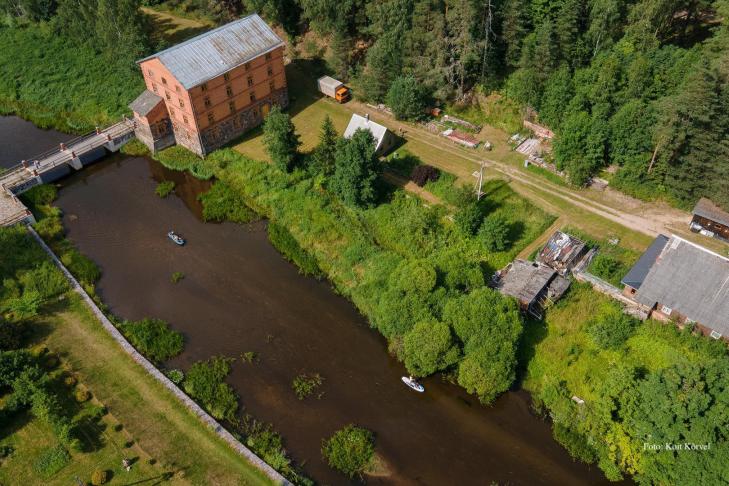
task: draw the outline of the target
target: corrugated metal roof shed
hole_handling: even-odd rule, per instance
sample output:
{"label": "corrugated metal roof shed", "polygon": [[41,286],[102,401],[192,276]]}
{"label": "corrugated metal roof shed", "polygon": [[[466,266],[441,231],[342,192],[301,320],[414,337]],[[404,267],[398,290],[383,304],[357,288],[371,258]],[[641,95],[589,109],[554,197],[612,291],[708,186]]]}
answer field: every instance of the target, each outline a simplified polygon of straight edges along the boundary
{"label": "corrugated metal roof shed", "polygon": [[568,269],[576,262],[586,248],[585,244],[580,240],[572,236],[561,231],[556,231],[550,238],[547,243],[537,256],[536,260],[557,270]]}
{"label": "corrugated metal roof shed", "polygon": [[353,114],[347,127],[344,133],[344,138],[351,138],[358,129],[369,130],[376,142],[376,153],[380,149],[387,134],[387,128],[368,119],[368,117],[364,117],[357,114]]}
{"label": "corrugated metal roof shed", "polygon": [[285,44],[266,23],[255,13],[217,28],[138,61],[140,63],[157,57],[184,87],[188,89],[203,83],[274,49]]}
{"label": "corrugated metal roof shed", "polygon": [[627,285],[635,289],[639,289],[660,254],[663,250],[669,239],[666,235],[659,235],[642,255],[621,281],[625,285]]}
{"label": "corrugated metal roof shed", "polygon": [[710,200],[706,198],[701,198],[697,203],[693,211],[693,214],[713,221],[725,226],[729,226],[729,212],[725,211]]}
{"label": "corrugated metal roof shed", "polygon": [[701,324],[724,335],[729,335],[729,260],[702,247],[676,236],[672,236],[651,268],[635,296],[637,301],[649,307],[660,303]]}
{"label": "corrugated metal roof shed", "polygon": [[161,97],[154,93],[148,90],[144,90],[129,106],[130,109],[141,116],[146,116],[155,107],[161,102],[163,101]]}

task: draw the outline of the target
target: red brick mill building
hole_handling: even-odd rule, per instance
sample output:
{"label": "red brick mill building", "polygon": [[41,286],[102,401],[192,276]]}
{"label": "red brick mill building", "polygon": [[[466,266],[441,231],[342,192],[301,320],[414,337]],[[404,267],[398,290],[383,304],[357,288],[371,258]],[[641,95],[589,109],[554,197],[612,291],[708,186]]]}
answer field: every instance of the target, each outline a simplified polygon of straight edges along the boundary
{"label": "red brick mill building", "polygon": [[147,89],[130,105],[137,123],[136,136],[154,152],[176,143],[201,156],[205,155],[260,124],[273,105],[288,106],[288,97],[284,66],[284,43],[257,14],[252,14],[191,39],[138,61]]}

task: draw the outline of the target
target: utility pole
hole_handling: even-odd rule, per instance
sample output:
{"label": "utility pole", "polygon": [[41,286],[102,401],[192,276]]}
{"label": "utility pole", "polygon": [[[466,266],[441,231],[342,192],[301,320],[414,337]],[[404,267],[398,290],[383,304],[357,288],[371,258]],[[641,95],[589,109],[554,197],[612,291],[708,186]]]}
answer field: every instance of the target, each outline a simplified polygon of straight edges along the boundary
{"label": "utility pole", "polygon": [[481,161],[480,164],[480,168],[475,189],[476,189],[477,200],[480,200],[484,193],[482,192],[483,178],[484,169],[486,164],[485,161]]}

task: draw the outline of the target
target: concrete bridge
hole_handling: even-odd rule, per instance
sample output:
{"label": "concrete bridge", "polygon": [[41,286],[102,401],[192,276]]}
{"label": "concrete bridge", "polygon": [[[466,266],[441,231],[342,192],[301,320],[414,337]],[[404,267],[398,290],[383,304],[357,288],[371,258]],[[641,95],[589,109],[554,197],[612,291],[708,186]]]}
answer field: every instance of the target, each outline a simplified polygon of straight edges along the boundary
{"label": "concrete bridge", "polygon": [[33,216],[17,197],[24,192],[37,185],[53,182],[101,158],[108,152],[116,152],[126,143],[134,137],[135,121],[124,118],[122,121],[102,130],[98,129],[88,134],[61,144],[56,148],[25,161],[5,171],[0,170],[0,226],[7,226],[21,222],[34,222]]}

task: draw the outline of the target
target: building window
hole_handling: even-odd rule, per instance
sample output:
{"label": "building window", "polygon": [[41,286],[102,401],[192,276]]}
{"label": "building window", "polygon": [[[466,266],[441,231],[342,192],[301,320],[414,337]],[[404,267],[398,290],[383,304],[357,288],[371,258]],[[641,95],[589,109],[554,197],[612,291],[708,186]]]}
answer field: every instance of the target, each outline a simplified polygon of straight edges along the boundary
{"label": "building window", "polygon": [[244,66],[245,66],[245,70],[248,71],[250,70],[250,62],[246,62]]}
{"label": "building window", "polygon": [[255,92],[252,91],[250,94],[250,101],[253,102],[257,99],[256,98]]}
{"label": "building window", "polygon": [[229,109],[231,113],[232,114],[236,112],[235,102],[234,101],[230,101],[232,102],[229,102]]}
{"label": "building window", "polygon": [[253,79],[250,75],[247,79],[247,84],[249,87],[253,86]]}
{"label": "building window", "polygon": [[203,83],[201,86],[201,91],[205,92],[206,90],[207,92],[207,83]]}
{"label": "building window", "polygon": [[233,97],[233,91],[231,86],[227,86],[226,88],[226,92],[228,97]]}
{"label": "building window", "polygon": [[267,73],[269,77],[273,75],[273,70],[271,66],[268,66],[267,71]]}
{"label": "building window", "polygon": [[160,79],[162,79],[162,83],[165,85],[167,84],[167,80],[163,77]]}
{"label": "building window", "polygon": [[169,92],[165,92],[165,95],[167,100],[171,100],[171,96],[170,96]]}
{"label": "building window", "polygon": [[188,124],[188,120],[186,116],[184,114],[183,117],[183,122],[186,124]]}
{"label": "building window", "polygon": [[209,124],[213,124],[215,120],[214,114],[211,112],[210,111],[207,115],[208,120]]}
{"label": "building window", "polygon": [[209,97],[207,95],[204,99],[204,104],[206,108],[209,108],[211,105],[211,101]]}
{"label": "building window", "polygon": [[270,60],[272,58],[272,54],[269,52],[270,53],[266,53],[265,58],[266,60]]}
{"label": "building window", "polygon": [[225,81],[228,82],[230,79],[230,75],[229,73],[225,73],[224,76],[223,75]]}
{"label": "building window", "polygon": [[178,99],[180,108],[184,108],[184,101],[182,99]]}
{"label": "building window", "polygon": [[269,88],[271,92],[273,92],[275,88],[275,84],[272,80],[270,83],[269,81]]}
{"label": "building window", "polygon": [[253,115],[254,117],[258,117],[258,111],[257,109],[253,109]]}

